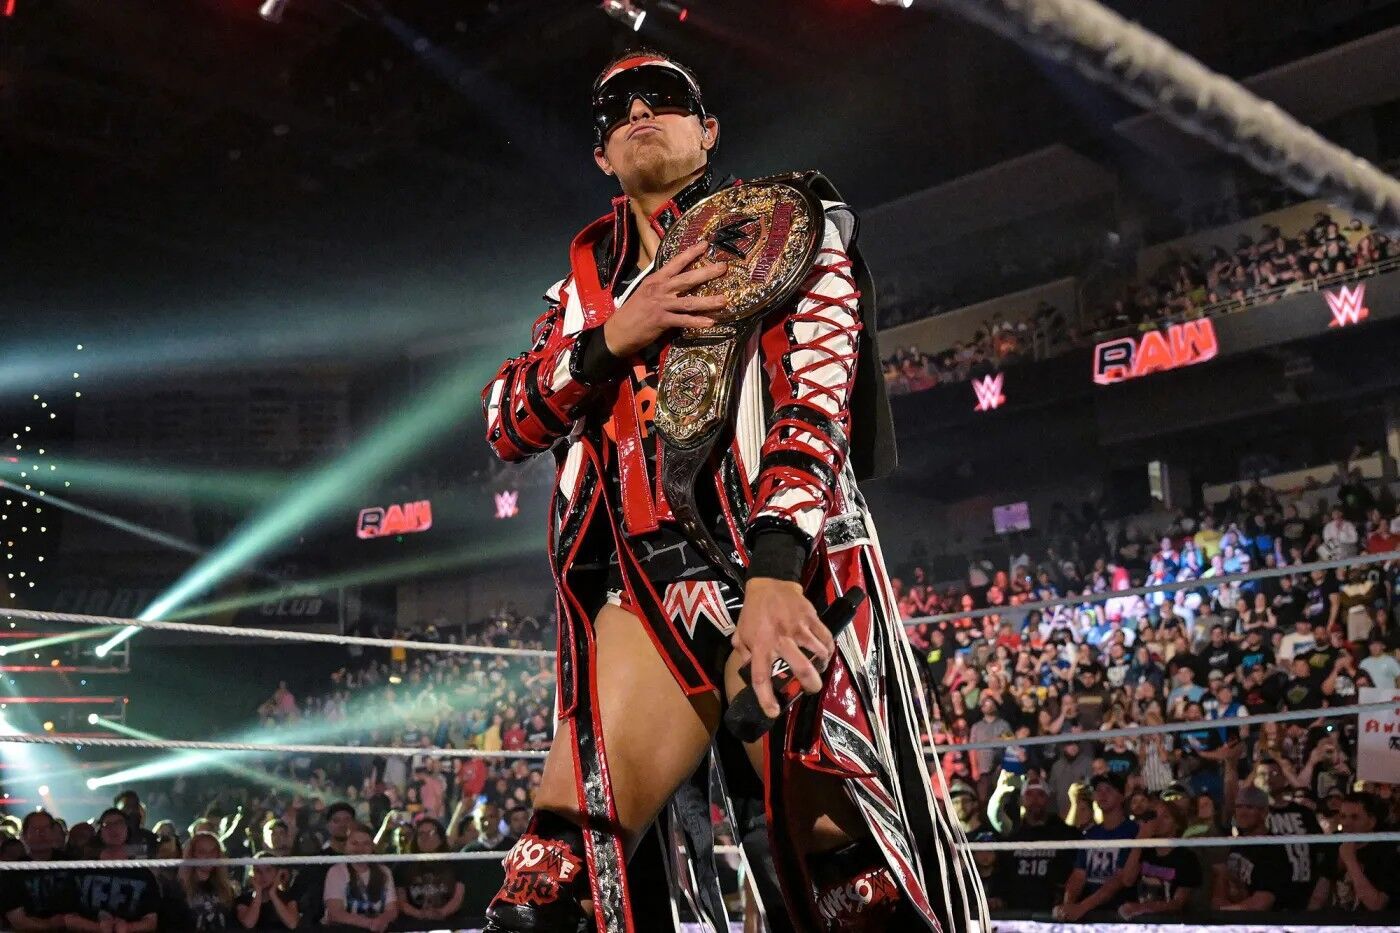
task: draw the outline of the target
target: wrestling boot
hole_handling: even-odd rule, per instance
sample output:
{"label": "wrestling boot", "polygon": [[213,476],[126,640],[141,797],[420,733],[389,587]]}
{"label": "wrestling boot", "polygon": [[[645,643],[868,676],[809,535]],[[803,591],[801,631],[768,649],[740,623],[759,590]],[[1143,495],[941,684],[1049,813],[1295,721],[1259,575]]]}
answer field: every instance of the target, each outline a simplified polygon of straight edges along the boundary
{"label": "wrestling boot", "polygon": [[579,828],[556,814],[538,811],[526,831],[504,859],[505,880],[486,912],[487,923],[483,933],[581,933],[592,928],[591,918],[585,916],[578,902],[589,893],[584,841]]}
{"label": "wrestling boot", "polygon": [[816,889],[816,903],[826,933],[879,933],[909,928],[896,925],[895,919],[904,898],[878,847],[870,840],[860,840],[835,851],[808,856],[808,864]]}

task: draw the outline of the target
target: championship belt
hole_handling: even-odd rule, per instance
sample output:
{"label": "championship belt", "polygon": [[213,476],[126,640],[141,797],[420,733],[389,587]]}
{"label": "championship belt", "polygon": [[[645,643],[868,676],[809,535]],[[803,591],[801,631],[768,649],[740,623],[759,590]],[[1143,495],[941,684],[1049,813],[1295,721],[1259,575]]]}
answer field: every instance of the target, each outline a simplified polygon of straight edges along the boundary
{"label": "championship belt", "polygon": [[683,331],[669,346],[660,366],[654,424],[663,445],[661,483],[672,514],[705,558],[728,578],[737,578],[733,565],[697,513],[694,482],[738,401],[734,388],[739,360],[749,339],[768,312],[784,305],[793,295],[816,261],[824,226],[822,203],[801,184],[797,175],[783,175],[722,189],[694,205],[670,227],[655,254],[657,268],[702,239],[711,245],[690,269],[721,262],[729,264],[726,274],[697,287],[692,294],[727,298],[726,308],[713,314],[714,325]]}

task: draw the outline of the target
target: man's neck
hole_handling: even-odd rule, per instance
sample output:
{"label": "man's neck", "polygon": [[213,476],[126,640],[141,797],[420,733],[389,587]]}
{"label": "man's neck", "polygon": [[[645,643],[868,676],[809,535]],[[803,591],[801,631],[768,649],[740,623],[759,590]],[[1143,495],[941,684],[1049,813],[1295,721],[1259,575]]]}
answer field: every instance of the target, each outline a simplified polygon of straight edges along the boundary
{"label": "man's neck", "polygon": [[1114,830],[1124,822],[1125,818],[1124,812],[1121,808],[1115,811],[1104,812],[1101,825],[1103,829]]}
{"label": "man's neck", "polygon": [[692,171],[655,190],[628,194],[628,205],[638,230],[638,266],[643,267],[651,262],[660,243],[660,237],[651,227],[650,219],[654,213],[692,183],[704,175],[708,165],[703,164]]}

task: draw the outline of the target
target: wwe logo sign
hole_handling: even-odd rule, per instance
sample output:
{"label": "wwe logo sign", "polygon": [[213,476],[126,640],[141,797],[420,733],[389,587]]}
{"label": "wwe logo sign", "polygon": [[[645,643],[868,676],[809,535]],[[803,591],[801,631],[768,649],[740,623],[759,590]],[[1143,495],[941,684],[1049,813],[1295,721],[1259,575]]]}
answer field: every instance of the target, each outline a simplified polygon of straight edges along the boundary
{"label": "wwe logo sign", "polygon": [[1328,327],[1340,327],[1359,323],[1369,317],[1369,309],[1364,305],[1365,291],[1365,283],[1359,283],[1354,287],[1341,286],[1336,293],[1328,292],[1324,295],[1332,315],[1333,320],[1329,323]]}
{"label": "wwe logo sign", "polygon": [[519,513],[518,500],[519,492],[509,490],[494,494],[496,512],[494,516],[498,519],[506,519],[515,517]]}
{"label": "wwe logo sign", "polygon": [[972,386],[978,402],[973,410],[982,412],[995,410],[1006,402],[1006,398],[1003,393],[1004,379],[1004,373],[998,372],[972,381]]}

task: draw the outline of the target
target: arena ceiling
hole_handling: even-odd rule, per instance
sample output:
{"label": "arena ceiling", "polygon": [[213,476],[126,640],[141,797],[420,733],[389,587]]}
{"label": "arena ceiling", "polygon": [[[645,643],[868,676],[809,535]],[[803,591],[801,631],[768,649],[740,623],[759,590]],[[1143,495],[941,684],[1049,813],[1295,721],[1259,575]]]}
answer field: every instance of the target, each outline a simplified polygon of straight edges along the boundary
{"label": "arena ceiling", "polygon": [[[721,165],[740,176],[813,166],[827,172],[857,206],[867,207],[1059,140],[1094,155],[1129,109],[1099,89],[943,12],[904,11],[855,0],[694,0],[685,21],[658,7],[635,37],[586,0],[293,0],[281,24],[260,19],[257,0],[153,0],[140,4],[74,0],[15,0],[14,16],[0,21],[0,121],[7,166],[6,306],[13,314],[42,310],[52,320],[172,321],[214,308],[351,295],[432,305],[430,317],[467,332],[493,320],[503,303],[536,294],[556,276],[566,237],[598,212],[611,192],[588,158],[586,88],[601,62],[633,42],[657,45],[693,64],[723,125]],[[1226,72],[1244,75],[1395,22],[1396,3],[1332,0],[1223,5],[1211,0],[1116,0],[1111,4]],[[405,328],[400,344],[423,339],[417,325]]]}

